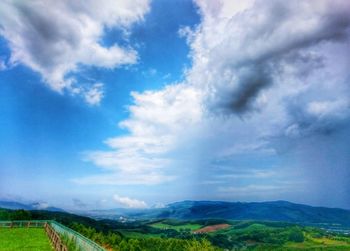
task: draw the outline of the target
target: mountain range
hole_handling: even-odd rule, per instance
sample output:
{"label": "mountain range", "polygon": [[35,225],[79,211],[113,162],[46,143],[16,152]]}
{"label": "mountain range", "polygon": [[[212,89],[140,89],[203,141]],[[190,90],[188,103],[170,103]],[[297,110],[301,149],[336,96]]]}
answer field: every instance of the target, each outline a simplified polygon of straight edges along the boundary
{"label": "mountain range", "polygon": [[[212,219],[239,220],[252,220],[275,221],[309,224],[339,224],[345,226],[350,226],[350,210],[337,208],[317,207],[306,205],[293,203],[286,201],[256,202],[235,202],[213,201],[183,201],[169,204],[162,208],[134,209],[130,209],[120,208],[105,210],[75,211],[73,213],[97,219],[128,220],[153,219],[168,219],[189,220]],[[42,210],[61,212],[65,210],[54,207],[39,208],[35,203],[28,205],[16,202],[0,201],[0,207],[9,209]]]}
{"label": "mountain range", "polygon": [[55,212],[62,212],[66,211],[60,208],[49,206],[45,203],[38,202],[34,202],[29,204],[25,204],[20,202],[10,201],[0,201],[0,208],[3,208],[15,210],[21,209],[26,210],[43,210]]}
{"label": "mountain range", "polygon": [[258,202],[235,202],[213,201],[183,201],[169,204],[162,208],[136,209],[124,209],[96,210],[81,212],[79,213],[97,219],[149,219],[169,219],[188,220],[211,219],[242,220],[256,220],[279,221],[296,223],[319,224],[325,223],[330,224],[340,224],[346,226],[350,226],[350,210],[337,208],[317,207],[284,201]]}
{"label": "mountain range", "polygon": [[159,212],[157,217],[162,218],[196,219],[211,218],[218,218],[236,220],[269,220],[274,221],[320,223],[337,223],[350,225],[350,211],[348,210],[336,208],[316,207],[300,204],[293,203],[286,201],[256,202],[251,202],[247,203],[241,202],[204,201],[203,201],[185,201],[181,202],[173,203]]}

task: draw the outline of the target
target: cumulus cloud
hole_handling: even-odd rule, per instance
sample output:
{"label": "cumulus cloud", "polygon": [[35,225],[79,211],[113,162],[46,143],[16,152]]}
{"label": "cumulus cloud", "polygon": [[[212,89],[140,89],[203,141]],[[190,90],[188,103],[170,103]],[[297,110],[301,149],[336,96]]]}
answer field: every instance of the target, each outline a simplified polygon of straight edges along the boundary
{"label": "cumulus cloud", "polygon": [[291,124],[289,124],[285,130],[285,135],[292,137],[303,137],[312,135],[317,134],[329,134],[337,131],[348,124],[350,116],[350,101],[343,98],[337,98],[339,99],[310,101],[306,104],[299,100],[299,102],[294,101],[289,107],[289,113]]}
{"label": "cumulus cloud", "polygon": [[94,151],[85,153],[85,160],[93,162],[110,173],[106,175],[101,175],[76,179],[77,183],[92,184],[158,184],[174,179],[174,175],[164,174],[164,170],[169,164],[168,152],[175,148],[179,139],[179,134],[184,133],[183,129],[197,123],[200,119],[201,111],[197,90],[180,85],[169,86],[161,91],[149,91],[141,94],[136,92],[132,94],[135,103],[129,107],[130,114],[130,118],[121,122],[120,127],[129,130],[129,135],[119,137],[109,138],[104,142],[112,149],[109,151]]}
{"label": "cumulus cloud", "polygon": [[138,59],[137,52],[129,47],[122,47],[117,44],[107,47],[100,44],[106,29],[115,27],[126,30],[134,23],[142,20],[145,13],[149,11],[149,0],[138,0],[132,4],[128,1],[120,1],[116,2],[111,0],[78,2],[73,1],[19,1],[7,0],[0,3],[0,35],[7,39],[11,52],[9,64],[14,65],[20,63],[27,66],[41,75],[45,83],[51,88],[59,92],[67,91],[73,94],[81,94],[89,104],[97,104],[102,96],[96,89],[96,85],[85,84],[84,88],[77,81],[74,75],[78,74],[80,65],[110,68],[115,68],[127,64],[135,64]]}
{"label": "cumulus cloud", "polygon": [[[185,80],[181,83],[169,85],[162,90],[133,93],[134,104],[129,107],[130,117],[119,124],[129,132],[125,135],[107,139],[105,143],[110,147],[110,151],[94,151],[87,153],[86,158],[110,173],[118,181],[122,176],[130,181],[147,173],[168,176],[174,173],[183,180],[192,174],[193,189],[208,196],[216,196],[222,191],[227,191],[226,196],[234,196],[233,190],[238,194],[249,193],[269,199],[277,197],[288,190],[300,191],[309,179],[301,169],[317,170],[317,165],[311,165],[306,153],[295,161],[292,156],[300,156],[296,151],[303,149],[304,153],[316,152],[318,147],[299,135],[309,135],[318,142],[323,140],[317,136],[332,137],[329,133],[319,133],[330,128],[334,133],[347,126],[349,119],[349,78],[350,54],[349,50],[350,4],[346,1],[323,0],[319,1],[246,1],[239,3],[227,0],[217,1],[197,0],[197,4],[202,18],[200,24],[194,28],[182,27],[179,34],[186,37],[191,51],[192,67],[185,71]],[[243,184],[232,184],[232,177],[239,175],[236,170],[251,169],[255,172],[242,172],[245,178],[254,175],[252,179],[245,179]],[[296,141],[303,145],[296,150],[288,146],[288,157],[283,144]],[[272,185],[256,183],[256,179],[268,177],[273,181]],[[344,158],[340,168],[344,176],[350,160]],[[211,179],[220,172],[226,176],[225,182]],[[329,156],[335,152],[323,143],[323,152],[329,151]],[[318,186],[318,193],[330,188],[330,183],[326,186]],[[93,182],[94,177],[85,177],[86,183]],[[323,170],[332,169],[331,165],[323,165]],[[298,184],[289,179],[304,181]]]}
{"label": "cumulus cloud", "polygon": [[88,104],[93,105],[99,104],[101,100],[103,97],[103,84],[101,83],[95,83],[91,88],[87,90],[84,94],[85,99]]}
{"label": "cumulus cloud", "polygon": [[120,196],[116,194],[113,197],[114,201],[118,203],[120,205],[124,207],[131,208],[146,208],[148,207],[146,203],[145,202],[140,200],[134,199],[127,197]]}
{"label": "cumulus cloud", "polygon": [[[347,40],[350,26],[349,5],[346,1],[330,1],[324,0],[316,3],[311,1],[295,1],[291,2],[273,1],[267,4],[263,1],[247,1],[243,4],[236,6],[228,1],[221,1],[212,4],[205,1],[197,1],[202,14],[203,20],[196,30],[190,36],[190,45],[192,49],[193,67],[189,72],[188,80],[197,85],[206,86],[209,90],[208,101],[212,104],[212,109],[232,113],[243,113],[254,108],[259,108],[259,104],[255,103],[262,91],[277,82],[281,82],[279,69],[287,66],[298,67],[297,57],[292,60],[291,54],[299,53],[305,58],[307,53],[313,52],[312,47],[325,43],[340,43]],[[286,58],[290,59],[288,64]]]}

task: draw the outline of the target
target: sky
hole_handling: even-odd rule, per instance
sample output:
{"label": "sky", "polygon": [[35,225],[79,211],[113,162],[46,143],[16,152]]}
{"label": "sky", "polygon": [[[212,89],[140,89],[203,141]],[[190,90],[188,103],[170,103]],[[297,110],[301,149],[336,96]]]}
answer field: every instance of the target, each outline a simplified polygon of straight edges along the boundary
{"label": "sky", "polygon": [[39,0],[33,1],[5,0],[0,2],[0,199],[27,202],[37,202],[44,207],[49,205],[72,209],[139,208],[158,207],[175,201],[188,200],[259,201],[283,200],[320,206],[350,208],[350,2],[345,0],[245,1],[213,0],[133,0],[69,1]]}

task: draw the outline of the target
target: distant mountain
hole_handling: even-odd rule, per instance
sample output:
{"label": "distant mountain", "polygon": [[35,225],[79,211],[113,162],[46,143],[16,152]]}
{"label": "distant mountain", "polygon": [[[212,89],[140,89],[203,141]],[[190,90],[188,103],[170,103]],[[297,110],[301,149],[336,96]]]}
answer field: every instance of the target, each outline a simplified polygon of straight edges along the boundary
{"label": "distant mountain", "polygon": [[[297,204],[285,201],[259,202],[251,202],[247,203],[237,202],[207,201],[183,201],[170,204],[164,208],[136,210],[134,209],[129,211],[124,209],[123,211],[116,209],[114,216],[115,219],[122,217],[138,219],[160,219],[169,218],[183,220],[214,219],[239,220],[253,220],[276,221],[280,221],[297,223],[318,224],[323,223],[340,224],[346,226],[350,226],[350,211],[344,209],[320,207],[315,207],[301,204]],[[108,211],[108,218],[111,219],[111,211]],[[95,211],[95,217],[99,212],[103,215],[102,211]]]}
{"label": "distant mountain", "polygon": [[160,215],[160,217],[164,216],[167,218],[193,219],[214,218],[218,218],[244,220],[268,220],[279,221],[298,222],[321,223],[344,223],[350,226],[350,211],[342,209],[319,207],[315,207],[283,201],[261,202],[242,203],[240,202],[201,201],[186,201],[170,204]]}
{"label": "distant mountain", "polygon": [[[238,220],[282,221],[286,222],[308,224],[338,224],[350,227],[350,210],[336,208],[316,207],[284,201],[258,202],[234,202],[212,201],[183,201],[169,204],[162,208],[136,209],[125,209],[125,208],[105,210],[77,211],[73,213],[86,216],[96,219],[104,219],[124,221],[126,220],[130,221],[142,219],[167,219],[190,220],[213,219]],[[27,204],[9,201],[0,201],[0,208],[32,210],[44,210],[54,212],[65,212],[62,209],[48,206],[43,203],[37,203]]]}
{"label": "distant mountain", "polygon": [[29,205],[26,205],[18,202],[8,201],[0,201],[0,208],[3,208],[16,210],[19,209],[30,210],[33,208]]}
{"label": "distant mountain", "polygon": [[0,201],[0,208],[3,208],[15,210],[21,209],[26,210],[43,210],[55,212],[64,212],[64,210],[60,208],[49,206],[44,203],[37,202],[29,204],[19,203],[21,202],[7,201]]}
{"label": "distant mountain", "polygon": [[124,224],[117,221],[111,221],[105,220],[107,223],[103,221],[98,221],[89,217],[86,217],[65,212],[56,211],[38,210],[25,210],[28,214],[24,214],[13,209],[5,209],[0,207],[0,221],[9,220],[54,220],[61,223],[66,226],[70,226],[73,223],[79,223],[84,225],[88,227],[95,228],[97,231],[108,232],[112,230],[116,233],[119,232],[114,229],[123,228]]}

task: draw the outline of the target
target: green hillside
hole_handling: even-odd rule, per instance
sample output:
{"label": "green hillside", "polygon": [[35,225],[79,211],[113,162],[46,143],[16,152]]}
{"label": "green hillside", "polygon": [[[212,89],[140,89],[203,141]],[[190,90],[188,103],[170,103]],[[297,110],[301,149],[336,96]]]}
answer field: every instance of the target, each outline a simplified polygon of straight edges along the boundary
{"label": "green hillside", "polygon": [[[193,220],[177,220],[173,219],[153,220],[145,220],[121,222],[112,220],[95,220],[90,218],[62,212],[11,210],[0,209],[0,220],[25,220],[40,219],[55,220],[79,232],[88,238],[111,250],[144,250],[154,251],[173,250],[177,251],[188,250],[196,251],[215,250],[350,250],[350,237],[346,228],[342,229],[338,227],[333,230],[328,225],[321,225],[319,227],[300,225],[301,224],[270,221],[209,219]],[[320,229],[323,228],[328,226],[328,229]]]}
{"label": "green hillside", "polygon": [[346,226],[350,226],[350,211],[348,210],[335,208],[315,207],[307,205],[293,203],[286,201],[256,202],[243,203],[241,202],[207,201],[183,201],[170,204],[163,208],[155,209],[146,209],[137,211],[133,210],[120,212],[121,216],[139,219],[162,219],[166,218],[170,219],[189,220],[209,219],[252,220],[261,220],[278,221],[309,224],[322,223],[334,224],[334,223]]}

